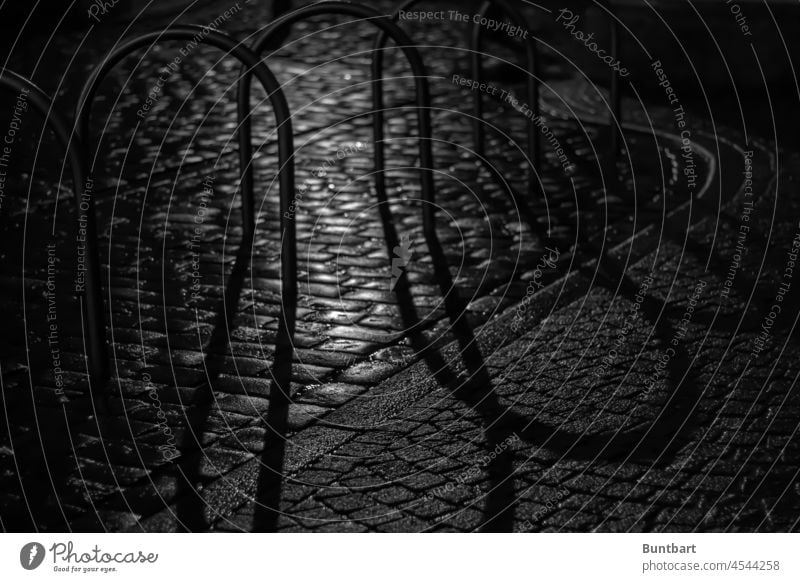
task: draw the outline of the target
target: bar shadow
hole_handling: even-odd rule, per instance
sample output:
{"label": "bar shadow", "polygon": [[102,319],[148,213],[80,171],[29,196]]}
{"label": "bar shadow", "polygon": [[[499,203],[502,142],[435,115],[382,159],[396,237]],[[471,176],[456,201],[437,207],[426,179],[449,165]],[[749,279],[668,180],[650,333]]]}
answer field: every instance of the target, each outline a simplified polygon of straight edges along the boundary
{"label": "bar shadow", "polygon": [[[679,414],[693,410],[697,384],[691,379],[683,378],[683,370],[688,370],[689,360],[684,350],[678,349],[670,365],[669,380],[678,387],[665,406],[671,406],[671,412],[648,427],[616,433],[605,439],[555,428],[537,420],[529,420],[499,402],[482,353],[467,317],[466,306],[453,283],[446,258],[435,233],[427,233],[426,241],[433,260],[434,273],[444,299],[446,312],[451,324],[451,331],[458,343],[460,357],[468,372],[468,379],[463,381],[453,372],[435,345],[418,331],[419,319],[406,273],[402,271],[395,288],[401,314],[409,333],[411,346],[425,362],[437,383],[449,390],[452,395],[477,412],[482,419],[488,450],[503,450],[493,457],[487,469],[491,482],[480,530],[488,532],[508,532],[513,530],[514,481],[513,454],[506,446],[497,446],[516,434],[524,442],[544,447],[575,460],[651,460],[655,457],[664,461],[676,453],[682,445],[676,436],[681,428],[693,424]],[[672,337],[675,330],[660,316],[663,306],[655,298],[647,297],[643,310],[645,319],[654,324],[662,342]],[[603,270],[612,272],[605,284],[611,286],[614,276],[621,280],[620,289],[628,299],[635,299],[637,288],[619,265],[606,256],[602,262]],[[387,204],[381,204],[381,215],[390,260],[399,239]],[[533,216],[528,211],[522,215]]]}
{"label": "bar shadow", "polygon": [[204,366],[206,380],[194,393],[190,402],[182,402],[188,409],[185,414],[186,430],[178,448],[187,460],[177,464],[179,476],[176,486],[176,516],[181,527],[186,531],[204,531],[209,527],[204,514],[205,503],[197,488],[200,483],[204,456],[202,442],[203,435],[216,404],[213,389],[214,383],[224,369],[226,351],[230,346],[230,335],[233,330],[233,322],[237,312],[247,272],[251,245],[244,241],[239,249],[220,304],[212,333],[207,345]]}
{"label": "bar shadow", "polygon": [[[287,436],[289,432],[289,413],[291,402],[290,389],[294,348],[290,333],[280,333],[276,343],[275,358],[271,372],[272,380],[270,387],[270,403],[265,421],[266,430],[255,499],[255,509],[252,532],[277,532],[284,479],[283,469],[286,455]],[[295,311],[296,303],[291,308],[291,314]]]}

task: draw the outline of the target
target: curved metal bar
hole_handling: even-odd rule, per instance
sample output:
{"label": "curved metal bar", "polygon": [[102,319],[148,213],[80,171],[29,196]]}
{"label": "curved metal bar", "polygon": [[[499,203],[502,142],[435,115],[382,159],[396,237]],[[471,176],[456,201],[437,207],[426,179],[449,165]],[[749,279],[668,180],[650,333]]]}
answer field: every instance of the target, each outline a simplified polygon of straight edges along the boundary
{"label": "curved metal bar", "polygon": [[[271,40],[289,26],[301,20],[318,15],[329,14],[345,15],[369,20],[385,34],[392,37],[404,53],[412,69],[415,79],[419,132],[419,151],[421,171],[421,188],[423,203],[423,228],[426,235],[435,233],[433,162],[430,113],[430,95],[426,70],[418,50],[412,46],[412,41],[391,19],[366,6],[345,2],[328,0],[303,7],[275,21],[263,30],[251,48],[259,56]],[[383,93],[381,84],[373,84],[373,136],[375,151],[375,187],[380,202],[386,201],[384,136],[383,123]],[[241,78],[239,90],[240,115],[248,107],[250,90],[250,75],[246,73]]]}
{"label": "curved metal bar", "polygon": [[0,88],[8,89],[17,92],[28,91],[28,100],[41,115],[66,151],[66,161],[70,167],[76,204],[78,225],[84,222],[86,231],[85,270],[83,285],[76,284],[76,291],[80,299],[84,327],[87,335],[90,390],[95,391],[105,385],[109,374],[102,297],[100,286],[99,252],[97,247],[95,207],[91,195],[82,205],[82,190],[85,184],[83,167],[81,162],[80,143],[70,131],[67,124],[52,106],[52,101],[43,90],[28,79],[3,68],[0,72]]}
{"label": "curved metal bar", "polygon": [[[81,161],[84,172],[90,175],[89,158],[89,131],[91,107],[101,83],[109,72],[129,54],[160,41],[187,41],[204,42],[222,50],[239,60],[247,70],[248,75],[255,74],[268,96],[274,111],[279,139],[279,163],[282,295],[284,315],[279,326],[279,340],[283,338],[291,339],[294,333],[297,286],[296,230],[294,222],[287,219],[294,191],[294,167],[292,126],[288,104],[277,80],[268,67],[249,49],[227,35],[203,27],[191,25],[177,25],[160,32],[149,33],[133,39],[115,50],[97,67],[83,88],[75,113],[76,126],[83,141]],[[247,127],[240,127],[239,140],[242,175],[243,211],[245,218],[243,244],[250,244],[254,231],[254,211],[252,149],[248,110]]]}

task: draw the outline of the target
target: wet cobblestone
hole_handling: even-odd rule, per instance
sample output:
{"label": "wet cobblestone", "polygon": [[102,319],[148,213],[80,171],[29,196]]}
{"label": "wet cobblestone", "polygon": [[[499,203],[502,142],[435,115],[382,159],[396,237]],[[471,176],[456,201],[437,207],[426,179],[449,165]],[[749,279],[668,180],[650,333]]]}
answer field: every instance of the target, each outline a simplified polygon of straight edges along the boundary
{"label": "wet cobblestone", "polygon": [[[297,331],[286,425],[285,480],[268,516],[251,499],[264,493],[260,465],[274,438],[265,420],[273,409],[270,374],[280,311],[275,129],[268,106],[260,104],[255,122],[259,208],[256,242],[247,265],[236,264],[241,231],[234,135],[236,63],[200,46],[171,79],[153,111],[136,127],[136,112],[172,49],[155,49],[111,79],[94,119],[103,160],[96,167],[114,362],[112,410],[96,411],[86,393],[79,320],[69,299],[58,302],[68,417],[82,419],[67,425],[43,341],[33,333],[46,319],[44,236],[53,211],[54,176],[35,176],[40,221],[21,202],[3,209],[3,261],[25,256],[25,271],[7,269],[0,280],[12,325],[1,340],[4,408],[13,412],[0,442],[0,487],[7,492],[0,507],[4,528],[25,528],[30,511],[42,529],[277,529],[282,531],[551,530],[792,530],[799,492],[794,469],[779,460],[794,456],[794,363],[776,346],[764,352],[747,379],[738,377],[771,292],[769,270],[760,276],[759,304],[741,297],[716,305],[735,236],[714,243],[714,273],[705,270],[701,254],[683,259],[683,229],[671,231],[653,255],[648,228],[687,200],[675,178],[661,195],[659,163],[674,177],[679,139],[628,131],[633,168],[611,196],[604,196],[593,154],[605,137],[597,96],[576,80],[560,80],[542,97],[551,127],[578,166],[570,182],[553,155],[545,156],[543,175],[548,200],[533,202],[565,256],[546,282],[586,289],[544,314],[546,300],[527,312],[523,337],[508,333],[510,314],[525,294],[546,242],[516,215],[508,197],[461,147],[471,143],[469,119],[451,108],[470,96],[451,82],[452,58],[429,58],[433,94],[439,238],[485,357],[482,368],[492,383],[464,396],[439,387],[410,343],[390,284],[391,268],[372,185],[364,176],[372,167],[368,57],[373,32],[361,26],[345,37],[329,31],[295,43],[267,60],[284,85],[295,118],[297,182],[307,187],[296,216],[301,264]],[[460,362],[422,231],[412,84],[403,79],[387,82],[390,210],[397,228],[412,241],[408,274],[415,307],[457,378],[469,377],[472,363]],[[658,273],[649,296],[670,326],[681,320],[693,283],[703,278],[710,285],[683,341],[690,368],[664,371],[648,395],[641,392],[664,349],[653,320],[639,320],[606,375],[592,376],[632,303],[607,287],[591,287],[578,264],[600,243],[615,248],[634,289],[650,271]],[[490,134],[486,149],[513,187],[525,192],[525,165],[505,138]],[[510,108],[493,103],[488,120],[506,128],[513,142],[524,143],[525,122]],[[694,249],[712,247],[717,225],[691,217]],[[425,33],[447,47],[460,42],[459,33],[443,27]],[[229,319],[221,314],[225,287],[242,288]],[[327,41],[346,58],[320,65],[319,47]],[[22,490],[42,489],[50,501],[35,509],[23,498]],[[519,437],[485,468],[480,459],[514,434]],[[636,234],[647,252],[630,262],[625,242]],[[730,320],[741,313],[753,314],[731,344]],[[319,177],[314,171],[339,151],[352,151]],[[63,210],[57,219],[58,237],[69,239],[70,219]],[[253,30],[251,21],[229,23],[240,39]],[[318,23],[298,25],[292,39],[319,29]],[[691,431],[673,427],[691,407]],[[401,60],[390,59],[391,76],[407,74]],[[202,184],[213,175],[213,194],[206,207]],[[166,460],[161,447],[174,441],[179,456]],[[712,163],[698,155],[701,175],[712,175]],[[190,243],[201,211],[201,235],[195,248]],[[588,122],[584,134],[573,122],[576,111]],[[586,442],[610,442],[611,451],[592,449]],[[747,263],[741,277],[757,274],[758,263]],[[775,254],[794,233],[780,232]],[[644,441],[627,460],[624,445]],[[60,250],[59,264],[69,265],[69,249]],[[556,426],[568,434],[551,436],[543,429]],[[663,434],[641,437],[653,423]],[[666,128],[670,121],[663,112],[653,117]],[[771,163],[759,149],[761,173]],[[731,190],[724,195],[731,208],[738,202]],[[25,311],[28,323],[18,324],[13,315]],[[680,438],[663,447],[671,429]],[[22,464],[18,450],[33,453]]]}

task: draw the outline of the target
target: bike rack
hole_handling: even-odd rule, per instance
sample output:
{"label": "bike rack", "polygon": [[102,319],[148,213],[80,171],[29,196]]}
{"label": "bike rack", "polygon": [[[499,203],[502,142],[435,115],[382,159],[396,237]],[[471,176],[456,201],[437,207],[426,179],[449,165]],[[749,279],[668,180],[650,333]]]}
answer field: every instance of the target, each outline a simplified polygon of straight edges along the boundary
{"label": "bike rack", "polygon": [[[540,90],[538,44],[532,37],[526,45],[526,66],[532,74],[527,77],[527,98],[535,115],[540,116],[539,94]],[[383,113],[383,50],[388,36],[384,33],[380,33],[375,43],[372,67],[373,82],[379,89],[380,100],[376,104],[375,109],[382,125]],[[473,137],[475,150],[479,157],[485,158],[485,128],[483,122],[483,97],[479,92],[475,92],[474,99]],[[527,129],[527,145],[531,161],[529,169],[529,192],[533,193],[538,179],[536,169],[539,165],[540,150],[538,137],[533,126],[529,125]],[[474,23],[471,41],[471,68],[473,79],[480,83],[483,76],[481,51],[483,28],[479,23]],[[492,6],[497,6],[512,20],[522,24],[525,29],[529,28],[525,19],[515,7],[507,0],[486,0],[482,5],[479,16],[484,16]],[[423,0],[406,0],[395,9],[392,19],[397,20],[401,11],[409,10]]]}
{"label": "bike rack", "polygon": [[[610,77],[610,93],[611,109],[609,113],[610,148],[612,153],[612,160],[616,163],[621,155],[621,140],[622,106],[619,75],[612,70]],[[538,65],[538,43],[532,38],[528,46],[527,66],[534,74],[528,78],[528,100],[535,104],[534,113],[539,116],[540,110],[538,101],[540,84]],[[620,59],[619,25],[612,0],[606,0],[603,4],[607,11],[610,31],[611,54],[616,61]],[[472,68],[473,78],[480,82],[482,77],[480,54],[481,50],[482,27],[475,22],[472,39]],[[493,4],[501,7],[512,20],[525,23],[524,19],[518,10],[508,5],[507,0],[486,0],[479,11],[480,17],[484,17]],[[476,94],[474,113],[475,113],[474,128],[477,151],[485,158],[482,148],[483,140],[483,127],[479,122],[482,117],[482,99]],[[528,135],[529,149],[535,167],[538,167],[539,159],[538,140]],[[407,4],[412,5],[422,0],[408,0]],[[533,182],[532,175],[528,182]],[[533,51],[531,56],[531,44]]]}
{"label": "bike rack", "polygon": [[[266,27],[260,34],[251,48],[254,53],[260,57],[268,43],[287,27],[301,20],[318,15],[346,15],[368,20],[380,28],[384,34],[392,37],[404,53],[412,69],[415,79],[419,134],[419,149],[423,206],[423,228],[426,235],[435,235],[433,160],[430,113],[430,95],[426,70],[418,50],[413,46],[410,38],[388,17],[366,6],[339,1],[328,0],[306,6],[284,16]],[[382,84],[373,84],[373,137],[375,152],[375,189],[380,202],[386,202],[385,161],[383,119],[383,99]],[[243,70],[239,88],[239,112],[240,120],[249,106],[251,75]],[[249,131],[249,126],[242,125]]]}
{"label": "bike rack", "polygon": [[[278,339],[291,339],[294,333],[297,286],[296,224],[288,217],[294,193],[294,160],[292,124],[288,104],[278,81],[261,57],[269,43],[296,22],[313,16],[330,14],[350,16],[369,21],[379,28],[372,64],[373,138],[375,150],[375,187],[379,201],[386,202],[384,126],[383,51],[390,36],[403,52],[414,74],[418,123],[423,225],[425,236],[435,236],[434,184],[430,92],[426,69],[419,52],[408,35],[395,23],[400,11],[411,7],[422,0],[405,0],[390,18],[367,6],[336,0],[325,0],[285,15],[263,29],[250,49],[228,36],[207,27],[191,25],[175,25],[163,31],[145,34],[129,41],[112,52],[94,71],[83,87],[75,112],[75,132],[70,132],[61,116],[52,110],[52,100],[31,81],[11,71],[0,69],[0,88],[17,91],[30,89],[30,101],[67,151],[66,162],[70,165],[80,220],[85,220],[87,234],[85,290],[78,293],[86,332],[90,389],[95,392],[110,379],[102,292],[94,196],[83,190],[95,166],[90,161],[90,123],[91,109],[102,82],[115,66],[132,53],[160,41],[195,41],[207,43],[233,56],[242,63],[237,99],[239,156],[241,171],[243,245],[251,244],[255,233],[255,207],[251,109],[250,96],[253,74],[257,77],[273,107],[278,131],[281,247],[281,282],[284,316],[279,324]],[[540,115],[539,94],[540,89],[538,43],[533,39],[526,43],[526,63],[531,74],[527,80],[527,95],[534,114]],[[619,77],[612,72],[611,85],[611,145],[614,161],[619,158],[621,134],[613,125],[622,121]],[[483,27],[475,21],[471,38],[471,65],[474,79],[480,82],[483,76],[481,54]],[[474,103],[473,135],[476,151],[484,158],[483,98],[476,92]],[[529,169],[529,191],[534,192],[540,155],[540,142],[532,124],[528,129],[528,149],[533,162]],[[484,0],[478,15],[485,16],[493,5],[500,8],[508,18],[527,26],[525,19],[509,0]],[[611,2],[607,0],[613,57],[619,56],[619,27]]]}
{"label": "bike rack", "polygon": [[[222,50],[238,59],[248,71],[256,75],[267,94],[274,111],[278,130],[280,205],[282,297],[284,315],[279,326],[278,339],[293,337],[295,316],[294,307],[297,290],[296,234],[294,222],[285,218],[284,214],[288,212],[294,191],[293,134],[288,104],[277,80],[269,68],[246,47],[228,36],[205,27],[190,25],[175,25],[161,32],[149,33],[135,38],[115,50],[98,66],[84,86],[75,113],[76,129],[84,148],[75,157],[83,175],[89,176],[93,167],[89,162],[90,120],[91,108],[101,83],[109,72],[120,62],[131,53],[160,41],[197,41],[199,35],[201,41]],[[251,132],[240,125],[238,134],[241,171],[242,206],[244,225],[243,245],[251,244],[255,228]],[[104,385],[108,379],[105,334],[99,279],[93,278],[91,295],[98,306],[92,308],[96,318],[94,327],[90,327],[90,366]],[[96,233],[90,237],[97,261]],[[248,107],[246,121],[252,113]]]}
{"label": "bike rack", "polygon": [[[622,106],[619,75],[612,70],[610,77],[610,93],[611,109],[609,113],[610,148],[612,153],[612,160],[616,163],[621,155],[621,140]],[[535,104],[534,113],[539,116],[540,110],[538,99],[540,86],[538,64],[538,43],[532,38],[528,46],[527,66],[534,74],[528,78],[528,100]],[[607,11],[610,31],[611,54],[616,61],[620,59],[619,25],[612,0],[606,0],[603,4]],[[479,23],[474,23],[472,40],[472,68],[473,78],[480,82],[482,78],[480,53],[481,49],[482,28]],[[524,17],[514,8],[505,0],[485,0],[479,12],[479,17],[484,17],[493,4],[501,7],[512,20],[525,23]],[[479,122],[483,115],[481,94],[476,94],[474,113],[475,113],[474,130],[477,151],[485,158],[482,148],[484,127]],[[528,145],[535,168],[538,167],[539,159],[538,139],[532,138],[529,130]],[[408,0],[407,4],[412,5],[422,0]],[[533,181],[531,175],[529,189]],[[533,51],[531,56],[531,44]]]}
{"label": "bike rack", "polygon": [[29,91],[28,98],[33,107],[42,117],[66,151],[66,163],[70,166],[79,224],[82,218],[86,221],[86,267],[84,283],[84,291],[77,292],[80,301],[83,324],[88,336],[88,359],[90,390],[95,390],[104,384],[108,375],[107,346],[103,338],[104,330],[103,306],[99,283],[100,270],[96,236],[96,219],[93,199],[90,197],[86,202],[85,209],[81,199],[81,192],[85,182],[85,174],[80,152],[81,148],[79,141],[69,130],[68,125],[59,113],[53,109],[53,101],[45,92],[30,80],[3,68],[0,72],[0,88],[18,92]]}

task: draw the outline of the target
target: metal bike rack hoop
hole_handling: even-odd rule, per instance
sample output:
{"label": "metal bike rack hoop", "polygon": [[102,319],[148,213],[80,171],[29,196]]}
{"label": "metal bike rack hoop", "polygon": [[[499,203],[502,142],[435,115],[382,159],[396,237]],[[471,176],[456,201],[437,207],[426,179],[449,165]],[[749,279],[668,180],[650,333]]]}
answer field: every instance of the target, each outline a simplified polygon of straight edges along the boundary
{"label": "metal bike rack hoop", "polygon": [[[79,165],[86,176],[91,172],[89,161],[90,121],[91,108],[100,85],[108,73],[127,56],[136,51],[161,41],[201,41],[224,51],[239,60],[250,74],[255,74],[268,96],[274,111],[277,126],[279,146],[279,163],[282,295],[284,314],[279,329],[279,336],[292,337],[294,329],[294,308],[297,288],[296,234],[294,222],[283,217],[289,208],[294,191],[294,169],[292,125],[288,104],[277,80],[268,67],[249,49],[229,36],[205,27],[190,25],[175,25],[163,31],[145,34],[129,41],[112,52],[95,70],[84,86],[75,113],[76,127],[83,144]],[[244,244],[248,244],[252,239],[255,226],[251,134],[239,127],[239,153],[242,177]],[[101,315],[94,343],[104,342],[105,326]],[[99,282],[93,296],[100,296]],[[106,366],[104,380],[108,378]]]}

